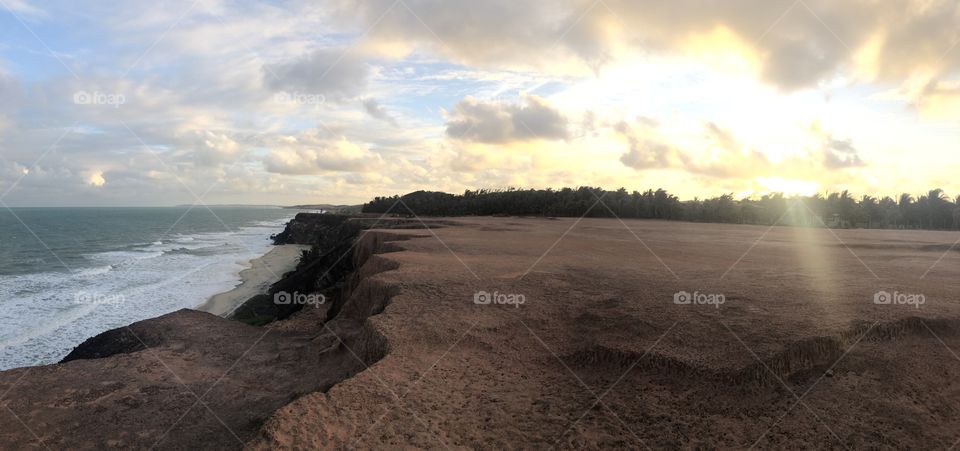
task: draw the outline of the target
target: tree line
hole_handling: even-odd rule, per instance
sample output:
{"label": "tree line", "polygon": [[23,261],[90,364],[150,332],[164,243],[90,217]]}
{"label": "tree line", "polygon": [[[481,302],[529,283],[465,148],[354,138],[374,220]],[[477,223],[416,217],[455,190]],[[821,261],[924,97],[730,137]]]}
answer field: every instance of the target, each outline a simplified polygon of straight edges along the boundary
{"label": "tree line", "polygon": [[939,188],[917,196],[902,194],[896,198],[888,197],[879,198],[866,195],[856,198],[846,191],[808,196],[786,196],[780,193],[737,199],[731,193],[707,199],[682,200],[662,189],[628,192],[624,187],[612,192],[594,186],[558,189],[494,189],[468,190],[459,195],[440,192],[419,191],[400,196],[378,197],[362,206],[365,213],[429,216],[487,216],[610,217],[769,225],[788,225],[842,228],[882,228],[948,230],[960,230],[960,196],[952,200]]}

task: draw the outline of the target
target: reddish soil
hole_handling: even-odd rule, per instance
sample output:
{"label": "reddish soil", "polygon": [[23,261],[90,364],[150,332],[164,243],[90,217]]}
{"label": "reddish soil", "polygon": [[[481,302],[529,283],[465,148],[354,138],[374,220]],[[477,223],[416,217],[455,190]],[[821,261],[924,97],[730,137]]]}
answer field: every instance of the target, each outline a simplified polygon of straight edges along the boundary
{"label": "reddish soil", "polygon": [[[371,319],[390,344],[390,353],[376,365],[326,392],[304,396],[273,415],[254,447],[380,448],[410,446],[428,448],[750,448],[947,448],[960,438],[960,361],[950,348],[959,350],[960,284],[957,251],[952,251],[921,279],[959,236],[955,233],[879,231],[839,231],[646,221],[591,220],[558,219],[462,218],[464,226],[438,229],[420,239],[399,243],[406,251],[384,255],[401,268],[375,277],[402,288],[384,313]],[[720,306],[673,304],[675,291],[725,293],[727,302]],[[923,306],[873,304],[877,290],[925,294]],[[476,291],[525,294],[524,305],[475,305],[472,298]]]}
{"label": "reddish soil", "polygon": [[[455,225],[437,229],[368,231],[355,259],[379,249],[356,273],[346,306],[325,329],[321,313],[310,309],[277,324],[277,335],[254,341],[263,330],[196,313],[177,313],[178,323],[180,339],[157,340],[147,349],[104,358],[0,373],[0,405],[0,447],[148,447],[159,441],[159,447],[278,448],[511,448],[881,448],[950,448],[960,436],[960,310],[960,246],[950,249],[960,235],[947,232],[852,230],[848,231],[605,219],[454,218]],[[675,292],[725,295],[722,305],[676,305]],[[522,305],[475,304],[478,291],[524,295]],[[924,295],[923,305],[873,303],[877,291]],[[214,389],[182,421],[174,423],[196,400],[185,387],[201,395],[215,382]],[[415,237],[384,246],[375,239],[390,235]]]}

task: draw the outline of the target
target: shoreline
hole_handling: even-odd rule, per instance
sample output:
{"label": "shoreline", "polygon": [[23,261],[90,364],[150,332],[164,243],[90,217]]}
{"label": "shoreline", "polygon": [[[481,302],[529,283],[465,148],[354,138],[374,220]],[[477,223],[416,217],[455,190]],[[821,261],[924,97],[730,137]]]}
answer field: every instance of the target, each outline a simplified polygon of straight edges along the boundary
{"label": "shoreline", "polygon": [[225,318],[246,301],[255,296],[267,293],[271,285],[281,280],[286,273],[296,269],[302,250],[307,250],[311,246],[295,244],[273,245],[264,255],[247,261],[249,266],[239,272],[240,283],[230,290],[211,296],[208,300],[193,309],[213,314]]}

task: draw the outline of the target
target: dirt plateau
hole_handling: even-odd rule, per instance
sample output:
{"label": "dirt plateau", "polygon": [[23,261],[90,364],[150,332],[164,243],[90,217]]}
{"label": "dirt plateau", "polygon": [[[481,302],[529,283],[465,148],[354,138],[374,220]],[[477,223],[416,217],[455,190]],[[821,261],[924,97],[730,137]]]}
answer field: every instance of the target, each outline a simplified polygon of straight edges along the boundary
{"label": "dirt plateau", "polygon": [[[0,448],[323,449],[417,448],[444,449],[697,448],[948,449],[960,436],[960,249],[955,232],[814,229],[585,218],[446,218],[408,221],[412,228],[384,228],[370,221],[343,256],[354,268],[338,285],[331,302],[258,327],[187,309],[92,337],[62,363],[0,372]],[[677,292],[723,296],[723,304],[675,303]],[[923,303],[875,303],[877,292],[923,296]],[[522,295],[523,304],[476,303],[481,291],[500,299]]]}

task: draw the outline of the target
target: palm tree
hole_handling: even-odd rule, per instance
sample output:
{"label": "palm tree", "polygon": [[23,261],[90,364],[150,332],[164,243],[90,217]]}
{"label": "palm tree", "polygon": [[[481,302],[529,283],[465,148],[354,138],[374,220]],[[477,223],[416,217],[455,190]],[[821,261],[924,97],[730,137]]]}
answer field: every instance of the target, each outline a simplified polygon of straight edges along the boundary
{"label": "palm tree", "polygon": [[910,194],[904,193],[900,195],[898,204],[900,213],[906,226],[911,226],[913,221],[912,213],[914,209],[913,198]]}

